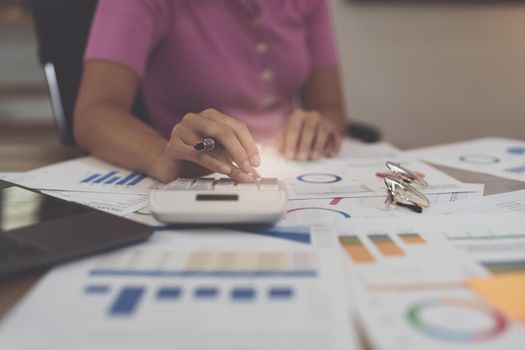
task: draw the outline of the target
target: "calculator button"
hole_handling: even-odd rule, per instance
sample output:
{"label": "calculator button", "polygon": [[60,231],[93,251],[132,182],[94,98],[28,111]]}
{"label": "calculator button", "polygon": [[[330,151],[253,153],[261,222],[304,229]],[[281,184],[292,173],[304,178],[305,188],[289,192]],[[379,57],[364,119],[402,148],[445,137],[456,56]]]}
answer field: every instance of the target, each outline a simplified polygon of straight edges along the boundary
{"label": "calculator button", "polygon": [[236,182],[233,180],[229,178],[222,178],[215,182],[215,188],[216,190],[223,189],[234,189],[236,185]]}
{"label": "calculator button", "polygon": [[194,181],[193,179],[188,179],[180,178],[168,184],[165,189],[167,190],[174,191],[181,191],[188,190]]}
{"label": "calculator button", "polygon": [[215,179],[213,178],[198,178],[192,185],[190,189],[193,190],[213,190],[213,187]]}
{"label": "calculator button", "polygon": [[271,191],[278,190],[278,180],[275,178],[263,178],[259,180],[259,190],[262,191]]}
{"label": "calculator button", "polygon": [[236,187],[237,187],[237,189],[241,191],[248,190],[258,190],[258,184],[256,183],[238,183]]}

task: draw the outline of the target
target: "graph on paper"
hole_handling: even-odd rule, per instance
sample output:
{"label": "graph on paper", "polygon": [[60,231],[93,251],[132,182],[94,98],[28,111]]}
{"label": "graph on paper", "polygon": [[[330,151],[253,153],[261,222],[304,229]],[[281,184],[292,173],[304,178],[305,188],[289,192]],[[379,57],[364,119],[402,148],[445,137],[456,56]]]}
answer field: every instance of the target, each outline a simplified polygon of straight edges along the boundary
{"label": "graph on paper", "polygon": [[156,252],[150,252],[135,250],[130,252],[112,255],[100,259],[97,263],[96,267],[89,271],[90,276],[119,277],[139,277],[162,278],[171,277],[192,278],[196,277],[217,278],[245,278],[296,277],[300,278],[317,276],[318,272],[315,256],[308,252],[301,251],[292,253],[272,252],[201,251],[197,251],[189,253],[176,251]]}
{"label": "graph on paper", "polygon": [[91,283],[86,285],[83,290],[84,297],[92,299],[98,298],[105,303],[107,316],[114,318],[126,318],[135,316],[143,303],[152,303],[161,306],[176,305],[183,305],[215,302],[220,303],[242,304],[263,302],[272,303],[293,302],[298,292],[292,287],[285,283],[254,287],[243,284],[234,285],[226,287],[208,282],[197,284],[193,286],[171,283],[152,286],[126,284],[119,286],[103,283]]}
{"label": "graph on paper", "polygon": [[47,190],[80,191],[115,193],[138,193],[142,194],[147,193],[153,189],[160,188],[163,184],[139,172],[116,167],[110,164],[92,157],[84,157],[45,167],[27,173],[24,177],[23,184],[30,187]]}
{"label": "graph on paper", "polygon": [[131,172],[127,174],[119,175],[118,171],[113,170],[108,172],[104,174],[96,173],[90,175],[86,177],[79,182],[82,184],[98,184],[109,185],[111,184],[119,186],[135,186],[141,183],[147,177],[141,173],[135,172]]}

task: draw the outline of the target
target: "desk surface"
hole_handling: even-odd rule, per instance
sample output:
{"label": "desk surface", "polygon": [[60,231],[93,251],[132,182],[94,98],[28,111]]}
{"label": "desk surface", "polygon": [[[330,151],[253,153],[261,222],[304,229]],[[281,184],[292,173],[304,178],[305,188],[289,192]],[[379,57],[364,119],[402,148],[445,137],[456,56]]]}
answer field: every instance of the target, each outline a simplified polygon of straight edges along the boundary
{"label": "desk surface", "polygon": [[[53,126],[46,125],[41,128],[30,126],[17,126],[10,129],[3,126],[0,129],[0,171],[26,171],[41,166],[79,156],[83,153],[77,149],[60,146],[56,140],[57,138]],[[435,167],[463,182],[481,183],[485,184],[485,195],[525,189],[525,182],[504,179],[489,175],[481,174],[440,166]],[[40,273],[5,283],[0,284],[0,321],[44,274]]]}

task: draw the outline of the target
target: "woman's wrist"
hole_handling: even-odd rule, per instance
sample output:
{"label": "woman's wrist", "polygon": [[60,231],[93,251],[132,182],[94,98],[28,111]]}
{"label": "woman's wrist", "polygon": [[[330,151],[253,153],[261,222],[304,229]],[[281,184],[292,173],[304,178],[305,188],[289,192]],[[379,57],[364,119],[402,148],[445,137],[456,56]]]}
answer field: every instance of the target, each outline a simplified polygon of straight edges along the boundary
{"label": "woman's wrist", "polygon": [[165,155],[165,151],[167,143],[166,141],[158,144],[151,148],[151,150],[148,154],[145,163],[143,171],[149,176],[163,182],[168,182],[173,180],[176,176],[176,168],[175,164],[168,164],[171,163],[176,163],[168,160]]}

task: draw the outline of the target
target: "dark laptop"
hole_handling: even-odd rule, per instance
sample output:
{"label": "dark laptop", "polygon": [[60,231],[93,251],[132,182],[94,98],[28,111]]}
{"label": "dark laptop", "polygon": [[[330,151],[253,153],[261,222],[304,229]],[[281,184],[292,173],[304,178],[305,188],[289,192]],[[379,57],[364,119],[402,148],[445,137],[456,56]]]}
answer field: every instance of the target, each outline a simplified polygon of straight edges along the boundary
{"label": "dark laptop", "polygon": [[24,273],[52,266],[59,263],[145,240],[152,235],[153,231],[151,227],[137,223],[78,204],[59,199],[24,187],[0,180],[0,280],[18,276]]}

